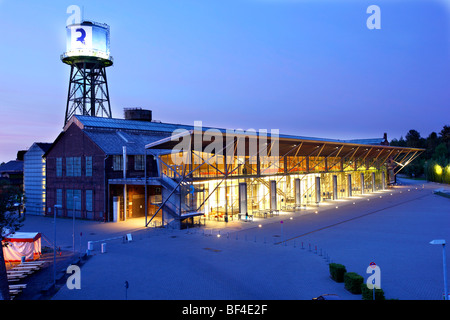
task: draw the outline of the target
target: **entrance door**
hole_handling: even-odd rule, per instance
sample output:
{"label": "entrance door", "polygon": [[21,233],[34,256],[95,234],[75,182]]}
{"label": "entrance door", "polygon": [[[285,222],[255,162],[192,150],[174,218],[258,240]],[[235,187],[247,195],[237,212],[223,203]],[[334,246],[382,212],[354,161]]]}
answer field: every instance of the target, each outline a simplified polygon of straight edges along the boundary
{"label": "entrance door", "polygon": [[136,194],[132,196],[132,218],[141,217],[145,216],[145,199],[144,195]]}

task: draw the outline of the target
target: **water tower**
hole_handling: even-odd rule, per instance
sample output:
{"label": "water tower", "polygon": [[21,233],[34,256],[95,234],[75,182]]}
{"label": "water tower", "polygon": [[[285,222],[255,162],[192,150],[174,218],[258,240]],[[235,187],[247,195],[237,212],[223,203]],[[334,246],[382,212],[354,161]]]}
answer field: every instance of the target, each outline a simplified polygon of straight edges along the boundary
{"label": "water tower", "polygon": [[110,54],[110,31],[108,25],[89,21],[83,21],[82,23],[69,25],[66,27],[67,33],[67,45],[66,52],[61,56],[61,60],[65,63],[71,66],[70,77],[64,125],[66,124],[72,115],[77,114],[112,118],[106,72],[106,68],[113,65],[113,60]]}

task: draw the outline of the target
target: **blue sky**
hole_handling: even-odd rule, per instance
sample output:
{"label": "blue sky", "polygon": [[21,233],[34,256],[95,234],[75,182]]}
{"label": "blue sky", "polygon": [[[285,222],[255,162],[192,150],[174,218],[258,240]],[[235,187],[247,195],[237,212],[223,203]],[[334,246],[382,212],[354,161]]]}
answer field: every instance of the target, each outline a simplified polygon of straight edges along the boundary
{"label": "blue sky", "polygon": [[[123,108],[140,107],[153,110],[153,117],[164,122],[191,124],[200,119],[205,126],[229,128],[279,129],[281,133],[340,139],[381,137],[385,131],[390,139],[399,137],[411,129],[417,129],[424,137],[450,123],[449,54],[450,7],[442,0],[375,1],[355,0],[232,0],[222,1],[200,0],[142,1],[50,1],[0,0],[0,76],[0,162],[15,158],[17,150],[26,149],[34,142],[52,142],[62,129],[68,85],[69,67],[59,60],[65,49],[65,26],[68,6],[74,4],[84,8],[84,19],[110,24],[111,31],[111,51],[116,65],[107,70],[113,117],[123,117]],[[366,25],[368,5],[377,4],[381,10],[381,30],[369,30]]]}

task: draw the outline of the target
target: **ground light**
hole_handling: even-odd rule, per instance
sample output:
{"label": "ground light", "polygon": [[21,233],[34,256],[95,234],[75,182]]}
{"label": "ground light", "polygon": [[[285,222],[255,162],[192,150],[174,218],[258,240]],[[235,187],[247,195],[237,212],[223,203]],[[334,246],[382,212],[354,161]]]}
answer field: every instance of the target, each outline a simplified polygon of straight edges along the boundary
{"label": "ground light", "polygon": [[443,170],[441,166],[437,164],[434,166],[435,173],[440,176],[442,174]]}
{"label": "ground light", "polygon": [[447,282],[446,261],[445,246],[446,243],[445,240],[441,239],[439,240],[433,240],[429,243],[435,245],[442,245],[443,251],[443,265],[444,283],[444,300],[448,300],[449,299],[448,295]]}

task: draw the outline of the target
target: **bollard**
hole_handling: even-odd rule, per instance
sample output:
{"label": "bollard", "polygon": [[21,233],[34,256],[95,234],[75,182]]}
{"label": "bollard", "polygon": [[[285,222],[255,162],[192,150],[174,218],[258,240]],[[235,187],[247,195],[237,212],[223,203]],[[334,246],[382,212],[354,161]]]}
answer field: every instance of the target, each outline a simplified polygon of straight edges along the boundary
{"label": "bollard", "polygon": [[92,241],[88,241],[88,250],[91,251],[93,250],[93,242]]}
{"label": "bollard", "polygon": [[101,253],[106,253],[106,243],[102,243],[101,246]]}

